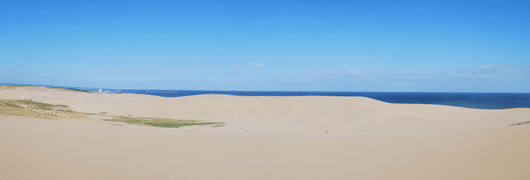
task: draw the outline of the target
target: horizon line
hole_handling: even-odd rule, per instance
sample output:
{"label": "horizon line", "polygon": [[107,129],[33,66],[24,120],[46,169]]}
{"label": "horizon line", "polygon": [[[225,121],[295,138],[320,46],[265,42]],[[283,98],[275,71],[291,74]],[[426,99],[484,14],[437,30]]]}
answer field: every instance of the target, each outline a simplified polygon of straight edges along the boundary
{"label": "horizon line", "polygon": [[63,86],[55,85],[33,84],[4,83],[0,83],[0,85],[13,86],[29,86],[38,87],[55,88],[68,89],[85,90],[89,90],[98,91],[99,89],[107,91],[112,90],[119,90],[121,91],[126,90],[145,91],[143,90],[150,91],[208,91],[212,91],[223,92],[221,91],[230,92],[334,92],[355,93],[490,93],[507,94],[511,93],[530,94],[530,92],[475,92],[471,91],[467,92],[457,91],[339,91],[305,90],[197,90],[175,89],[132,89],[124,88],[126,89],[112,88],[105,88],[83,87]]}

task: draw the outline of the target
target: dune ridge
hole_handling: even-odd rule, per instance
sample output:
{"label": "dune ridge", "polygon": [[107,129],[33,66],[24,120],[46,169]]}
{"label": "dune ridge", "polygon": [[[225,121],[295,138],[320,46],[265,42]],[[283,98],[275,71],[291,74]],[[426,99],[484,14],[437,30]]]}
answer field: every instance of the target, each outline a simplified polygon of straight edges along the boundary
{"label": "dune ridge", "polygon": [[111,115],[162,118],[167,118],[221,122],[233,125],[248,129],[250,125],[265,132],[288,131],[329,131],[337,128],[341,123],[343,128],[348,127],[357,131],[367,129],[373,132],[386,132],[420,130],[441,130],[504,127],[510,124],[528,121],[530,116],[530,109],[522,108],[499,110],[486,110],[436,105],[414,104],[391,104],[364,97],[326,97],[322,96],[284,97],[253,97],[222,95],[203,95],[169,98],[148,95],[130,94],[98,94],[92,93],[70,92],[23,90],[3,90],[0,94],[0,98],[27,99],[53,104],[66,104],[74,111],[97,114],[104,112]]}
{"label": "dune ridge", "polygon": [[[133,94],[102,94],[44,89],[17,88],[0,90],[0,99],[30,99],[37,102],[66,105],[73,111],[96,114],[86,118],[51,121],[22,117],[0,116],[0,179],[524,179],[530,176],[530,125],[508,126],[512,124],[530,121],[530,109],[522,108],[499,110],[484,110],[434,105],[391,104],[363,97],[250,97],[219,95],[205,95],[170,98]],[[173,128],[161,128],[102,121],[101,111],[111,116],[166,118],[222,122],[226,126],[217,127],[210,125]]]}

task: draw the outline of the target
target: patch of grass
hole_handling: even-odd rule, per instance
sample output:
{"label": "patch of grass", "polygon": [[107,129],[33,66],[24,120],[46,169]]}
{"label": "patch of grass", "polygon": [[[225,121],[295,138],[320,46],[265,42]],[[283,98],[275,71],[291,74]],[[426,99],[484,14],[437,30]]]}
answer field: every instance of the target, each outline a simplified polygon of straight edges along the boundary
{"label": "patch of grass", "polygon": [[526,125],[530,125],[530,121],[524,121],[526,122],[513,123],[508,126],[511,126]]}
{"label": "patch of grass", "polygon": [[205,122],[193,120],[181,120],[165,118],[159,118],[137,117],[115,116],[114,116],[110,119],[102,119],[106,121],[119,122],[123,122],[128,124],[141,125],[145,125],[157,127],[174,128],[182,127],[184,126],[205,125],[218,125],[223,123],[217,122]]}
{"label": "patch of grass", "polygon": [[68,107],[68,105],[57,105],[55,106],[62,107]]}
{"label": "patch of grass", "polygon": [[99,114],[87,113],[81,113],[70,110],[67,105],[56,105],[32,101],[30,100],[12,100],[0,99],[0,115],[26,117],[50,120],[69,119],[73,118],[76,119],[89,117],[86,115],[94,115],[112,117],[109,119],[102,119],[106,121],[123,122],[128,124],[141,125],[145,125],[157,127],[176,128],[185,126],[206,125],[213,125],[218,128],[225,125],[221,122],[207,122],[192,120],[183,120],[164,118],[135,117],[127,116],[115,116],[107,115],[106,111]]}
{"label": "patch of grass", "polygon": [[19,108],[23,108],[23,107],[18,105],[13,101],[8,101],[2,100],[4,101],[0,101],[0,107],[4,107]]}
{"label": "patch of grass", "polygon": [[25,117],[42,119],[51,120],[57,120],[61,118],[62,117],[57,114],[52,112],[36,111],[30,109],[24,108],[20,108],[2,107],[4,108],[0,108],[0,113],[1,115],[12,116]]}
{"label": "patch of grass", "polygon": [[35,118],[51,120],[55,120],[67,118],[83,118],[87,117],[86,115],[73,111],[63,106],[58,106],[50,104],[37,102],[29,100],[10,100],[0,99],[0,115],[14,116]]}
{"label": "patch of grass", "polygon": [[53,107],[55,107],[55,105],[43,103],[27,100],[16,100],[15,102],[21,103],[21,104],[30,106],[32,108],[46,110],[52,110]]}
{"label": "patch of grass", "polygon": [[14,86],[6,85],[0,85],[0,90],[8,90],[15,89],[15,87]]}
{"label": "patch of grass", "polygon": [[87,90],[83,90],[75,88],[63,88],[57,87],[53,87],[50,89],[55,89],[69,91],[79,92],[92,93],[92,91]]}
{"label": "patch of grass", "polygon": [[92,91],[88,90],[84,90],[76,88],[60,87],[49,87],[39,86],[21,85],[0,85],[0,90],[9,90],[19,88],[25,88],[33,90],[41,90],[50,89],[62,91],[82,92],[89,93],[95,93]]}

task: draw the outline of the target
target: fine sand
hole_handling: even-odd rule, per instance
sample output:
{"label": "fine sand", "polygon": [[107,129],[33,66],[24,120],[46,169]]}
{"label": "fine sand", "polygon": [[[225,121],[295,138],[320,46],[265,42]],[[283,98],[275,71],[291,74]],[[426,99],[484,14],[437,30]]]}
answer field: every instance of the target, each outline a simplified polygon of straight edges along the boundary
{"label": "fine sand", "polygon": [[508,126],[513,123],[530,121],[530,109],[483,110],[433,105],[390,104],[363,97],[245,97],[222,95],[205,95],[170,98],[132,94],[101,94],[28,87],[24,88],[6,88],[0,91],[0,99],[30,99],[37,102],[66,105],[73,111],[97,114],[104,112],[110,115],[198,120],[212,122],[224,122],[224,126],[216,127],[211,125],[168,128],[132,125],[119,122],[102,121],[102,116],[92,115],[82,119],[47,120],[8,116],[0,117],[0,179],[242,179],[371,179],[526,179],[530,179],[530,125]]}

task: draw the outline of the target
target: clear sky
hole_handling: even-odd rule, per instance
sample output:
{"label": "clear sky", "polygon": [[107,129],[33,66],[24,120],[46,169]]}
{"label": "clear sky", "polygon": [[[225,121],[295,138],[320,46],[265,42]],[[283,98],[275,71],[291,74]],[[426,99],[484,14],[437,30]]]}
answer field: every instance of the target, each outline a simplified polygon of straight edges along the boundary
{"label": "clear sky", "polygon": [[0,83],[40,84],[79,87],[130,89],[223,90],[333,91],[493,92],[530,92],[530,1],[313,1],[137,1],[0,1]]}

